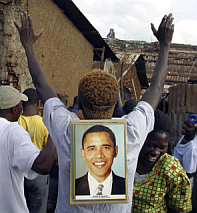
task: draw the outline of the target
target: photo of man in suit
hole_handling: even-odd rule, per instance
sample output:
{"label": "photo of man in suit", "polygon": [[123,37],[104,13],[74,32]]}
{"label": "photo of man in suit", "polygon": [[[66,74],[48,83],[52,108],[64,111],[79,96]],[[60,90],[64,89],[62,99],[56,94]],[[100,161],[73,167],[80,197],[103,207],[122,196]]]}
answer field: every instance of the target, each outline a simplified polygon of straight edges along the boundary
{"label": "photo of man in suit", "polygon": [[116,158],[118,154],[118,147],[116,144],[116,139],[114,134],[111,129],[105,126],[101,125],[94,125],[84,132],[82,139],[82,144],[81,153],[83,158],[86,162],[88,166],[89,170],[85,175],[75,180],[75,195],[84,195],[99,196],[103,196],[118,195],[125,194],[125,178],[118,176],[112,171],[111,167],[113,163],[114,158]]}

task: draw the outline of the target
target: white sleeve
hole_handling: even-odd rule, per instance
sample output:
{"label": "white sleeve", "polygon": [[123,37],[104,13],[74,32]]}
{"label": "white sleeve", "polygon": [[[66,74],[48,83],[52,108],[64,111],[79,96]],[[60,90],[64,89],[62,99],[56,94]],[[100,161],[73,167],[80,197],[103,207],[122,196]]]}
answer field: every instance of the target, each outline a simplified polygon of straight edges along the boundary
{"label": "white sleeve", "polygon": [[11,162],[13,167],[18,169],[22,175],[29,179],[33,179],[37,177],[38,174],[31,169],[34,162],[38,155],[39,155],[40,151],[32,142],[30,137],[29,136],[29,135],[22,127],[17,124],[16,128],[13,128],[13,137],[9,139],[12,140],[13,140],[11,149],[12,149],[11,156]]}
{"label": "white sleeve", "polygon": [[146,103],[148,102],[140,101],[137,105],[132,112],[130,112],[126,118],[127,120],[127,137],[129,138],[129,142],[133,142],[140,143],[140,147],[142,147],[144,143],[148,133],[152,131],[154,127],[154,111],[150,104]]}
{"label": "white sleeve", "polygon": [[197,164],[197,154],[195,149],[193,149],[193,146],[187,147],[190,148],[186,150],[185,154],[183,154],[183,165],[182,165],[186,172],[186,173],[190,173],[191,174],[195,172],[196,172]]}

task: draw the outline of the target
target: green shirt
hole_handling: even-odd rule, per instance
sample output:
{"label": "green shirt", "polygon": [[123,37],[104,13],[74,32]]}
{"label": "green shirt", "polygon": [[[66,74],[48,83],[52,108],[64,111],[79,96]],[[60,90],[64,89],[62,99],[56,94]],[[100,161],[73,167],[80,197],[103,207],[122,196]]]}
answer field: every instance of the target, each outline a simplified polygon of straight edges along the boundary
{"label": "green shirt", "polygon": [[145,179],[139,182],[135,180],[134,181],[133,194],[132,213],[135,212],[141,213],[145,212],[156,213],[162,213],[167,212],[168,207],[176,211],[185,212],[191,211],[191,187],[189,178],[187,176],[185,171],[182,167],[178,159],[170,155],[166,154],[162,155],[155,165],[150,173],[148,173]]}

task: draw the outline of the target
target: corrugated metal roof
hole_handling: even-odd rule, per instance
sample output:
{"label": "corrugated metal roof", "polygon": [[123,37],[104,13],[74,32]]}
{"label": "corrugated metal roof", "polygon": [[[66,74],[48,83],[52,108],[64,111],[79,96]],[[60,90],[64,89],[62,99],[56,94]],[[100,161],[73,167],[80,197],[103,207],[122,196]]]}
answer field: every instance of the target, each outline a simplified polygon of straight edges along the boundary
{"label": "corrugated metal roof", "polygon": [[123,62],[123,76],[124,76],[137,60],[140,55],[141,54],[128,54],[122,53],[118,53],[115,55],[119,58],[121,63],[119,64],[121,65],[117,65],[115,66],[117,74],[116,72],[116,76],[118,81],[119,81],[121,77],[121,67]]}
{"label": "corrugated metal roof", "polygon": [[[64,12],[64,13],[72,22],[84,36],[94,47],[95,48],[101,48],[105,47],[104,59],[109,58],[114,62],[118,62],[119,60],[107,44],[100,35],[99,33],[92,25],[82,13],[71,0],[53,0]],[[101,61],[101,58],[102,50],[94,50],[94,60],[97,61]],[[99,55],[96,53],[99,52]]]}
{"label": "corrugated metal roof", "polygon": [[[189,79],[196,80],[197,80],[197,75],[195,66],[191,71],[191,67],[187,66],[173,65],[169,65],[168,67],[166,83],[172,82],[169,84],[180,83],[186,83]],[[146,74],[149,81],[151,80],[154,69],[154,65],[153,68],[150,64],[146,64]]]}
{"label": "corrugated metal roof", "polygon": [[[167,79],[165,84],[170,85],[176,84],[180,82],[184,83],[188,81],[188,79],[196,83],[197,81],[197,46],[192,45],[178,44],[171,44],[168,59],[168,68]],[[159,43],[152,43],[136,41],[127,41],[115,39],[113,40],[109,40],[105,39],[109,46],[116,52],[131,53],[135,53],[141,51],[140,55],[143,55],[145,60],[147,61],[146,66],[146,74],[149,82],[151,81],[152,75],[158,58],[158,54],[159,48],[155,47],[158,47]],[[144,45],[144,49],[138,47]]]}
{"label": "corrugated metal roof", "polygon": [[[124,72],[123,74],[124,76],[133,64],[135,64],[137,71],[138,78],[140,82],[141,88],[143,89],[147,89],[149,87],[147,78],[146,74],[146,70],[144,57],[140,54],[118,52],[116,55],[120,60],[121,64],[123,61],[123,68]],[[118,78],[118,75],[120,79],[121,73],[121,65],[118,70],[119,70],[117,76]],[[117,71],[117,68],[116,69]]]}
{"label": "corrugated metal roof", "polygon": [[[122,61],[123,63],[123,76],[127,73],[130,68],[135,64],[139,81],[142,89],[146,89],[149,87],[147,78],[146,73],[145,61],[142,55],[140,54],[134,54],[124,53],[120,52],[122,53],[116,53],[116,55],[120,60],[120,62],[118,63],[114,63],[114,65],[116,78],[119,82],[121,75],[121,71]],[[100,63],[98,62],[93,64],[93,69],[99,69],[100,67]]]}
{"label": "corrugated metal roof", "polygon": [[[196,66],[192,67],[193,66],[187,66],[180,64],[174,65],[176,64],[168,64],[167,79],[166,83],[170,83],[171,85],[175,83],[185,83],[190,79],[195,80],[193,79],[197,79],[197,68]],[[151,81],[154,70],[156,63],[150,62],[152,63],[146,63],[146,74],[149,82],[150,81]]]}
{"label": "corrugated metal roof", "polygon": [[119,52],[121,53],[116,53],[116,55],[120,60],[120,61],[125,63],[128,64],[132,64],[137,61],[137,60],[140,55],[141,54],[137,54],[131,53],[132,54],[127,53]]}

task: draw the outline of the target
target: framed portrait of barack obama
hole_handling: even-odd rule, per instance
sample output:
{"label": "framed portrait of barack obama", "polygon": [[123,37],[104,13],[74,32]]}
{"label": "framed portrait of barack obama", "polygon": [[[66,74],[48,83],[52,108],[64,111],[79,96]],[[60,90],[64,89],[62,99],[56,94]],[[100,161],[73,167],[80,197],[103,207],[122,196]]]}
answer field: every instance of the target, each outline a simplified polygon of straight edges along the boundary
{"label": "framed portrait of barack obama", "polygon": [[110,119],[108,120],[71,120],[71,152],[70,175],[70,204],[89,204],[112,203],[128,203],[127,171],[126,138],[126,119]]}

